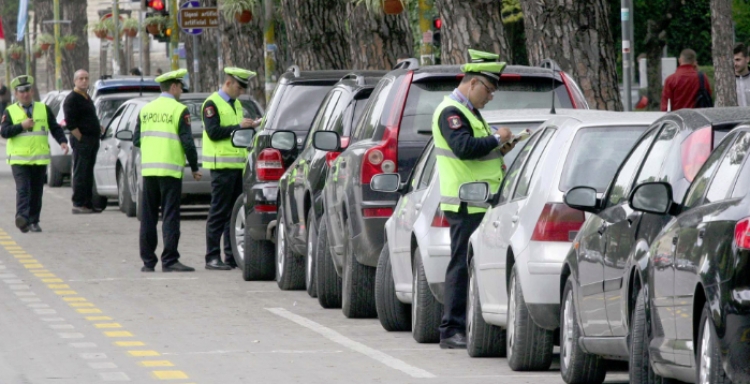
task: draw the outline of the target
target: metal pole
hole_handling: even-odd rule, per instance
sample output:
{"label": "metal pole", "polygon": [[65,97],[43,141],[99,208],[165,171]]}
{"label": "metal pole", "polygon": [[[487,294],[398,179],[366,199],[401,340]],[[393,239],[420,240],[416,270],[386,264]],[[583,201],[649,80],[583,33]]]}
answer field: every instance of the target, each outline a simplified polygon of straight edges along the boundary
{"label": "metal pole", "polygon": [[[420,49],[420,65],[430,65],[434,64],[433,44],[431,38],[431,19],[430,15],[433,7],[432,0],[419,0],[418,8],[419,10],[419,23],[420,31],[422,34],[423,40]],[[424,38],[429,35],[429,39]],[[429,41],[431,42],[424,42]]]}
{"label": "metal pole", "polygon": [[200,67],[199,68],[198,44],[199,44],[197,35],[193,35],[192,40],[193,40],[192,45],[193,67],[193,92],[200,92],[199,87],[199,80],[198,82]]}
{"label": "metal pole", "polygon": [[[141,63],[141,67],[143,74],[149,76],[151,75],[150,54],[150,44],[149,35],[145,28],[140,31],[141,43],[140,57]],[[145,19],[145,14],[147,10],[145,1],[142,4],[140,15],[140,20],[142,26]]]}
{"label": "metal pole", "polygon": [[118,0],[113,0],[113,13],[112,11],[114,26],[113,36],[114,57],[114,61],[117,66],[118,70],[118,74],[123,74],[123,69],[120,62],[120,50],[119,17],[119,5]]}
{"label": "metal pole", "polygon": [[179,40],[178,15],[179,9],[177,5],[177,0],[171,0],[170,8],[171,39],[171,69],[175,70],[179,69],[179,57],[178,50]]}
{"label": "metal pole", "polygon": [[31,75],[31,58],[32,56],[30,38],[30,30],[31,18],[29,15],[26,25],[26,35],[25,40],[26,52],[26,56],[25,71],[27,75]]}
{"label": "metal pole", "polygon": [[621,0],[621,14],[622,36],[623,83],[625,94],[625,99],[623,103],[624,109],[626,111],[632,111],[631,85],[632,87],[631,76],[632,56],[630,34],[631,23],[629,1],[627,0]]}
{"label": "metal pole", "polygon": [[265,45],[264,56],[265,92],[266,104],[269,104],[271,96],[276,85],[276,77],[275,73],[277,62],[276,54],[277,48],[275,37],[275,23],[272,0],[264,0],[265,10],[265,20],[264,41]]}

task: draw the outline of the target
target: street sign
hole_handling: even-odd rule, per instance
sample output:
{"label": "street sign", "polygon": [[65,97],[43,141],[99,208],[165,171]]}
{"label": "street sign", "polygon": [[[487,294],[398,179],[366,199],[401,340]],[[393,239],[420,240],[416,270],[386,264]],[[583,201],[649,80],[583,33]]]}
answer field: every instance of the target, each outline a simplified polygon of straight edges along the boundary
{"label": "street sign", "polygon": [[[183,4],[183,8],[180,9],[179,14],[179,26],[186,32],[193,30],[219,28],[219,13],[217,7],[193,7],[191,6],[185,7],[185,4],[198,3],[196,0]],[[195,35],[200,33],[191,33]]]}
{"label": "street sign", "polygon": [[[184,3],[180,5],[181,10],[184,9],[191,9],[200,8],[200,1],[192,0]],[[203,33],[203,29],[197,28],[184,28],[181,30],[185,33],[192,35],[199,35]],[[181,11],[178,15],[178,25],[182,26],[182,16]]]}

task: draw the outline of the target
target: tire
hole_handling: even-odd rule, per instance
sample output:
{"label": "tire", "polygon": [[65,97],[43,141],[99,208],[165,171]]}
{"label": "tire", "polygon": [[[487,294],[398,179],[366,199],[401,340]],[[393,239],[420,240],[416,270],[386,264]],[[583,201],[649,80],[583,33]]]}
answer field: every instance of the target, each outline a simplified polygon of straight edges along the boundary
{"label": "tire", "polygon": [[630,323],[632,327],[630,331],[631,336],[629,365],[630,383],[637,384],[663,384],[674,383],[674,380],[659,377],[653,370],[650,364],[649,350],[648,348],[652,337],[649,322],[647,317],[645,304],[646,300],[646,292],[642,288],[637,295],[635,308],[632,314]]}
{"label": "tire", "polygon": [[731,384],[731,380],[727,376],[722,364],[721,356],[717,340],[718,340],[711,318],[711,313],[708,301],[704,305],[701,315],[699,333],[697,343],[697,355],[696,384]]}
{"label": "tire", "polygon": [[278,222],[276,230],[276,281],[280,289],[285,290],[298,290],[304,288],[305,280],[305,260],[303,256],[295,254],[288,245],[286,239],[285,221],[284,217],[283,208],[279,207],[278,214]]}
{"label": "tire", "polygon": [[440,339],[439,327],[442,319],[443,311],[443,306],[433,295],[430,289],[427,281],[419,248],[415,248],[414,253],[413,282],[412,289],[412,337],[419,343],[438,343]]}
{"label": "tire", "polygon": [[93,208],[103,210],[105,210],[107,206],[107,197],[99,195],[96,189],[96,185],[94,181],[94,184],[92,194],[92,204]]}
{"label": "tire", "polygon": [[511,273],[508,311],[507,332],[506,338],[507,342],[507,357],[510,368],[515,371],[539,371],[548,370],[552,364],[553,338],[554,332],[542,328],[536,325],[530,315],[524,299],[521,284],[517,277],[516,267]]}
{"label": "tire", "polygon": [[505,357],[506,353],[506,331],[500,327],[485,322],[482,313],[478,283],[472,260],[469,266],[469,293],[467,309],[467,351],[470,357]]}
{"label": "tire", "polygon": [[606,374],[604,359],[597,355],[589,354],[585,353],[580,347],[579,340],[582,336],[581,330],[578,323],[577,311],[573,295],[573,281],[568,277],[563,294],[563,301],[561,306],[560,355],[561,376],[566,383],[571,384],[598,384],[603,382]]}
{"label": "tire", "polygon": [[127,217],[134,217],[136,214],[136,206],[132,198],[128,181],[128,178],[124,175],[122,171],[117,171],[118,195],[118,202],[120,210],[125,213]]}
{"label": "tire", "polygon": [[363,265],[358,262],[352,250],[349,233],[348,224],[344,223],[344,236],[345,246],[344,263],[342,277],[342,311],[347,318],[373,318],[377,317],[377,312],[375,302],[375,278],[376,268]]}
{"label": "tire", "polygon": [[384,329],[389,332],[398,331],[411,331],[411,310],[410,305],[400,302],[396,296],[395,283],[394,281],[387,240],[381,252],[376,270],[375,283],[375,298],[377,315],[380,322]]}
{"label": "tire", "polygon": [[230,221],[230,238],[232,253],[239,269],[243,271],[245,270],[245,264],[244,260],[246,247],[245,246],[245,226],[246,222],[245,207],[244,194],[240,194],[233,205]]}
{"label": "tire", "polygon": [[64,178],[63,174],[50,163],[47,169],[47,184],[51,187],[61,187],[63,183],[63,178]]}
{"label": "tire", "polygon": [[319,305],[324,308],[340,308],[342,299],[342,279],[337,273],[334,266],[330,249],[327,243],[327,225],[326,220],[322,220],[318,234],[315,265],[316,287]]}
{"label": "tire", "polygon": [[307,250],[305,260],[305,284],[308,295],[313,298],[317,298],[317,292],[315,271],[316,249],[317,245],[318,229],[316,225],[314,210],[311,207],[308,212],[307,221]]}

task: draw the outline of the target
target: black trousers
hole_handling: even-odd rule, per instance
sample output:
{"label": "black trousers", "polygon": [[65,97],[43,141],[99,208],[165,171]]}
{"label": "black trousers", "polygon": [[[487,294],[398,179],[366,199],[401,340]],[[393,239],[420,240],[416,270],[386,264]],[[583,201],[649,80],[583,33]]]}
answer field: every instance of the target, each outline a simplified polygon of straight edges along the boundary
{"label": "black trousers", "polygon": [[70,138],[70,143],[73,149],[73,175],[72,186],[73,192],[72,201],[74,206],[93,208],[92,200],[92,196],[94,185],[94,168],[98,150],[100,145],[100,141],[98,137],[88,136],[82,136],[80,141],[71,135]]}
{"label": "black trousers", "polygon": [[455,333],[466,333],[466,318],[468,290],[468,242],[470,237],[479,226],[485,213],[468,214],[465,204],[462,204],[458,213],[452,212],[444,212],[450,226],[451,246],[451,259],[447,268],[445,281],[444,304],[444,312],[440,327],[441,339],[452,337]]}
{"label": "black trousers", "polygon": [[169,266],[177,262],[180,256],[177,250],[180,236],[180,202],[182,187],[182,178],[155,176],[144,176],[143,181],[143,194],[140,207],[141,211],[140,240],[140,254],[145,266],[154,267],[158,260],[155,253],[158,244],[157,225],[159,217],[159,209],[161,206],[163,219],[162,230],[164,246],[161,258],[162,266]]}
{"label": "black trousers", "polygon": [[43,188],[46,177],[46,165],[10,165],[16,186],[16,216],[20,216],[26,218],[29,224],[39,223],[40,214],[42,206]]}
{"label": "black trousers", "polygon": [[206,233],[206,241],[207,249],[205,259],[207,263],[213,260],[221,259],[221,238],[224,237],[224,246],[225,262],[231,263],[235,262],[231,246],[230,234],[231,218],[232,209],[236,200],[242,194],[242,175],[243,173],[241,169],[211,169],[212,185],[211,204],[207,220]]}

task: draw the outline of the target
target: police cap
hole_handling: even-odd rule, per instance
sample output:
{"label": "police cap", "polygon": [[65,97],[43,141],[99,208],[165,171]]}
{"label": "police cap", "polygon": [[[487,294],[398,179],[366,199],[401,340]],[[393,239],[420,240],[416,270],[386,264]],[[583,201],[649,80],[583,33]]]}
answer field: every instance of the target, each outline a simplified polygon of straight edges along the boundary
{"label": "police cap", "polygon": [[468,51],[470,56],[471,62],[463,65],[460,69],[465,73],[473,73],[481,75],[490,80],[496,86],[499,84],[500,76],[507,64],[504,62],[499,61],[499,55],[492,53],[469,49]]}
{"label": "police cap", "polygon": [[25,91],[30,89],[34,83],[34,78],[30,75],[22,75],[15,78],[11,81],[11,88],[20,91]]}
{"label": "police cap", "polygon": [[246,89],[248,86],[249,79],[254,76],[256,76],[256,73],[252,71],[236,67],[227,67],[223,69],[227,75],[235,79],[239,83],[240,87]]}

